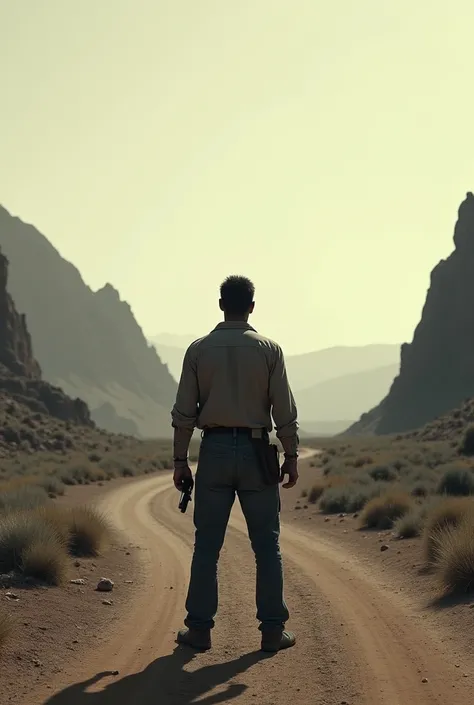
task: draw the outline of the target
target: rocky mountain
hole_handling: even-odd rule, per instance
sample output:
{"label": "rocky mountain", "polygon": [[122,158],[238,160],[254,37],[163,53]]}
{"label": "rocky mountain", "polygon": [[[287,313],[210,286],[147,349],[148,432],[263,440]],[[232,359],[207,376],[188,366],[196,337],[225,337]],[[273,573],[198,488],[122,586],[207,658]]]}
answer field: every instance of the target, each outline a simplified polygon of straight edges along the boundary
{"label": "rocky mountain", "polygon": [[459,209],[454,232],[454,250],[448,258],[440,261],[431,273],[430,285],[420,320],[411,343],[402,345],[400,371],[383,401],[369,412],[364,414],[357,423],[348,429],[347,433],[371,433],[382,434],[403,432],[421,427],[430,421],[461,405],[465,399],[474,396],[474,310],[471,305],[474,298],[474,195],[469,192]]}
{"label": "rocky mountain", "polygon": [[9,214],[4,208],[0,207],[0,245],[10,261],[10,292],[18,308],[26,314],[37,357],[46,380],[64,389],[66,393],[83,398],[88,403],[94,419],[97,409],[97,421],[103,421],[103,404],[113,406],[114,414],[108,413],[108,419],[117,418],[116,431],[121,431],[129,420],[143,437],[150,437],[171,434],[169,412],[174,401],[176,384],[166,365],[162,363],[155,350],[147,341],[128,304],[120,299],[119,294],[109,283],[96,293],[85,284],[78,270],[63,258],[47,239],[34,227]]}
{"label": "rocky mountain", "polygon": [[[40,415],[52,416],[63,421],[68,421],[88,427],[93,427],[88,407],[82,400],[69,398],[60,388],[51,385],[43,380],[40,367],[33,354],[31,339],[27,328],[25,316],[18,313],[7,288],[8,282],[8,260],[0,251],[0,405],[7,410],[16,408],[18,404]],[[19,444],[23,439],[7,422],[0,425],[0,436],[3,441],[10,442],[9,438],[13,435]]]}

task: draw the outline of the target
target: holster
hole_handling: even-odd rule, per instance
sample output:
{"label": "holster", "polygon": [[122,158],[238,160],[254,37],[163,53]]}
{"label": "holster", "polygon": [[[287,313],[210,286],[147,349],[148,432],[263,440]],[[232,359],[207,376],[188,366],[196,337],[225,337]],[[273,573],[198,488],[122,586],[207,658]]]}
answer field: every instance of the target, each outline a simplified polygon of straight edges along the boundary
{"label": "holster", "polygon": [[252,437],[252,441],[260,468],[262,476],[263,482],[268,485],[275,485],[279,483],[280,479],[280,467],[278,447],[274,444],[270,444],[269,441],[268,436],[261,438]]}

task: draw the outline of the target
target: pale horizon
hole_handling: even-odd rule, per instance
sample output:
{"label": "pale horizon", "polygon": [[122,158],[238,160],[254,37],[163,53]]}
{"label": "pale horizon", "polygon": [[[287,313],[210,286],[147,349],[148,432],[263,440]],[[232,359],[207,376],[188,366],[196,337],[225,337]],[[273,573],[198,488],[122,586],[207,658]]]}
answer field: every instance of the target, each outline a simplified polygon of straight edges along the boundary
{"label": "pale horizon", "polygon": [[67,0],[0,4],[0,34],[2,109],[0,116],[0,204],[43,233],[95,291],[109,281],[130,304],[148,339],[162,332],[202,336],[222,318],[217,305],[219,283],[230,273],[246,274],[256,283],[256,306],[251,323],[292,355],[336,346],[410,342],[421,314],[432,268],[453,250],[452,235],[459,205],[473,185],[474,145],[470,139],[474,109],[470,87],[474,6],[466,1],[410,3],[406,0],[384,4],[374,0],[333,4],[306,0],[213,1],[171,0],[106,0],[77,4]]}

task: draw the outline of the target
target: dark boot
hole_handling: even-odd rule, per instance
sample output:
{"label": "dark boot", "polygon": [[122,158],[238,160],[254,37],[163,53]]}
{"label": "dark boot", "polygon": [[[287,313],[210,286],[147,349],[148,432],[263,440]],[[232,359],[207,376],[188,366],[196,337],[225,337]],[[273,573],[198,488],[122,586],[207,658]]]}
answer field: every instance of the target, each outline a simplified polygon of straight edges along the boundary
{"label": "dark boot", "polygon": [[177,637],[177,641],[179,644],[189,646],[197,650],[204,651],[211,649],[211,634],[210,630],[202,630],[188,629],[184,628],[179,631]]}
{"label": "dark boot", "polygon": [[283,630],[269,630],[269,631],[262,631],[261,650],[265,652],[277,652],[281,650],[289,648],[295,645],[296,641],[295,635],[291,632]]}

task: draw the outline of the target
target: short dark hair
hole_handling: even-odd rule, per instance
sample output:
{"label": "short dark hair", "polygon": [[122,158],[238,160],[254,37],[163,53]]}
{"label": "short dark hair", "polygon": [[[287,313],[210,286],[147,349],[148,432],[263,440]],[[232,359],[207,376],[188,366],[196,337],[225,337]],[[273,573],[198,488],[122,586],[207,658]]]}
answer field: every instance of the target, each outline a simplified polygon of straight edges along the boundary
{"label": "short dark hair", "polygon": [[238,315],[242,315],[248,312],[253,301],[255,290],[254,284],[247,278],[243,276],[233,275],[225,279],[220,288],[220,295],[224,311],[230,314]]}

